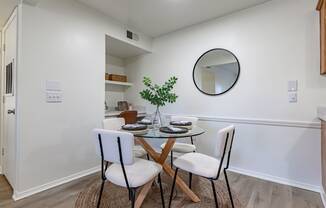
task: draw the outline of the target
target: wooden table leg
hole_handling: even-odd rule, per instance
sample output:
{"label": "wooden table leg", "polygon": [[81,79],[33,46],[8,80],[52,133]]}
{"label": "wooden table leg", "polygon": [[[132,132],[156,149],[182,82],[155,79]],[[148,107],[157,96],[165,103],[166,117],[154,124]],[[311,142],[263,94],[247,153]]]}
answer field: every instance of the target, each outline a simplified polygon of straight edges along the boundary
{"label": "wooden table leg", "polygon": [[[144,148],[153,159],[156,162],[162,165],[164,171],[173,179],[175,171],[166,163],[166,160],[176,140],[172,138],[168,139],[168,140],[161,154],[157,153],[146,141],[145,139],[141,138],[137,138],[138,141]],[[190,189],[189,188],[187,184],[178,176],[176,179],[176,183],[183,192],[194,202],[200,202],[200,200],[198,196]]]}
{"label": "wooden table leg", "polygon": [[157,162],[162,165],[164,164],[168,156],[172,149],[174,144],[175,144],[175,139],[171,139],[167,140],[167,141],[164,148],[163,149],[159,159]]}
{"label": "wooden table leg", "polygon": [[143,202],[151,187],[153,182],[154,182],[155,179],[152,179],[152,180],[143,186],[136,200],[135,204],[135,208],[140,208]]}

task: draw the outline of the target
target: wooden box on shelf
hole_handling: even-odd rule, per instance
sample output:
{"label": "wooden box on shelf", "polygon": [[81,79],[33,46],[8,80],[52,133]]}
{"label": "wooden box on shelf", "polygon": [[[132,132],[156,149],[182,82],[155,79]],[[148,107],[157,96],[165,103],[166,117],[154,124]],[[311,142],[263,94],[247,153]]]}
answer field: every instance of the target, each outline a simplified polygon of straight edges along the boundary
{"label": "wooden box on shelf", "polygon": [[109,80],[109,74],[107,73],[105,73],[105,80]]}
{"label": "wooden box on shelf", "polygon": [[109,74],[109,80],[114,81],[123,82],[127,82],[127,76],[123,75]]}
{"label": "wooden box on shelf", "polygon": [[326,0],[319,0],[317,5],[317,9],[320,13],[320,73],[321,75],[325,75],[326,73],[326,2],[325,2]]}

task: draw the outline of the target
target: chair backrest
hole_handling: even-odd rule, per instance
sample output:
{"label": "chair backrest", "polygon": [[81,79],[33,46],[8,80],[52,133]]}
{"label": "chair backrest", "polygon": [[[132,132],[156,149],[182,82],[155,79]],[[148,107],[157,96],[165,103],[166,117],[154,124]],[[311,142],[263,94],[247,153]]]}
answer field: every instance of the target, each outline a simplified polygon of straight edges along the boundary
{"label": "chair backrest", "polygon": [[124,165],[130,165],[134,163],[133,149],[134,145],[134,137],[132,133],[118,131],[101,129],[93,129],[96,144],[97,154],[102,157],[102,160],[114,163],[118,163],[121,164],[121,160]]}
{"label": "chair backrest", "polygon": [[171,116],[171,121],[187,121],[192,122],[192,124],[193,126],[197,126],[198,120],[198,118],[196,117],[178,116]]}
{"label": "chair backrest", "polygon": [[230,160],[232,146],[235,132],[235,127],[234,125],[230,125],[230,126],[224,128],[220,130],[219,129],[217,140],[217,147],[214,156],[220,159],[220,166],[224,166],[223,165],[227,168],[228,168]]}
{"label": "chair backrest", "polygon": [[121,129],[122,126],[125,125],[125,121],[124,118],[107,118],[109,119],[104,119],[102,123],[102,125],[103,129],[110,130],[116,130],[116,131]]}
{"label": "chair backrest", "polygon": [[125,122],[125,124],[132,124],[137,123],[137,113],[139,112],[135,111],[124,111],[120,113],[119,117],[120,117],[124,118]]}

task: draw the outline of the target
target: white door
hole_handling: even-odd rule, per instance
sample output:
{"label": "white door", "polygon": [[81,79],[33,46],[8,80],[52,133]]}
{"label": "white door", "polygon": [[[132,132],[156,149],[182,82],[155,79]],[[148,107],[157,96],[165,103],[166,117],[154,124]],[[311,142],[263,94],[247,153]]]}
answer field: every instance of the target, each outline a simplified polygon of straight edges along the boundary
{"label": "white door", "polygon": [[3,31],[5,48],[4,46],[4,65],[3,72],[4,82],[3,89],[4,98],[3,115],[3,127],[4,131],[3,138],[4,136],[3,147],[3,172],[10,184],[14,187],[15,181],[16,159],[15,155],[16,151],[15,132],[16,128],[15,122],[16,118],[15,113],[15,109],[16,105],[15,96],[16,78],[15,80],[16,70],[17,30],[17,24],[16,11],[14,13],[6,25]]}

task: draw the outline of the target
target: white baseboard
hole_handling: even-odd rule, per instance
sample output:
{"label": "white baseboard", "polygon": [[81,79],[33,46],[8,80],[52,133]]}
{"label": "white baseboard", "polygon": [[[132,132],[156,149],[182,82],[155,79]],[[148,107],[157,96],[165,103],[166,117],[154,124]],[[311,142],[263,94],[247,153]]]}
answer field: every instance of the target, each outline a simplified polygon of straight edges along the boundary
{"label": "white baseboard", "polygon": [[0,174],[2,174],[2,166],[0,166]]}
{"label": "white baseboard", "polygon": [[326,195],[324,190],[322,186],[320,190],[321,197],[324,207],[326,207]]}
{"label": "white baseboard", "polygon": [[231,172],[235,172],[241,174],[265,180],[277,183],[291,186],[295,187],[312,191],[316,192],[321,193],[321,187],[315,185],[304,183],[297,181],[285,178],[274,176],[267,174],[257,172],[234,167],[230,167],[229,169]]}
{"label": "white baseboard", "polygon": [[[291,180],[266,174],[248,170],[238,168],[234,167],[230,167],[229,170],[233,172],[265,180],[281,184],[287,185],[304,189],[320,193],[322,201],[326,208],[326,195],[322,187]],[[72,181],[80,178],[100,171],[100,167],[96,167],[80,172],[63,178],[55,180],[46,184],[41,185],[27,190],[22,192],[14,191],[13,199],[16,201],[27,197],[41,192],[55,187]]]}
{"label": "white baseboard", "polygon": [[100,171],[100,167],[95,167],[93,168],[73,174],[69,176],[59,179],[53,181],[36,187],[34,187],[25,191],[20,192],[18,191],[14,191],[13,198],[15,201],[18,200],[22,199],[35,194],[49,189],[55,187],[72,181],[80,178],[97,172]]}

